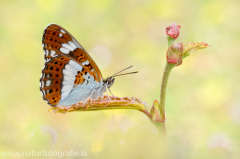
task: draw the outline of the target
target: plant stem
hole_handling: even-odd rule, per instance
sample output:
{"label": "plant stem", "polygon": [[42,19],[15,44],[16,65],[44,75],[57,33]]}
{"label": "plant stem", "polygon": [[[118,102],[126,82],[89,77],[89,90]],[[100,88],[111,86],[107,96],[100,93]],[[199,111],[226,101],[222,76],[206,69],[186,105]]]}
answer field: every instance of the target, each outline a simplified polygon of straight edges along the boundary
{"label": "plant stem", "polygon": [[165,137],[166,136],[166,132],[165,121],[163,122],[153,122],[156,127],[158,130],[160,136],[164,136]]}
{"label": "plant stem", "polygon": [[173,37],[168,36],[167,38],[168,42],[168,47],[172,46],[175,40],[176,39],[171,38]]}
{"label": "plant stem", "polygon": [[[163,74],[162,82],[161,86],[160,99],[160,106],[162,111],[165,116],[165,120],[166,119],[165,109],[165,105],[166,91],[168,79],[169,75],[171,71],[171,70],[174,66],[173,64],[169,64],[167,61],[165,67]],[[162,124],[162,125],[157,126],[160,127],[158,126],[162,127],[163,130],[164,128],[164,133],[166,133],[165,122],[165,121]]]}

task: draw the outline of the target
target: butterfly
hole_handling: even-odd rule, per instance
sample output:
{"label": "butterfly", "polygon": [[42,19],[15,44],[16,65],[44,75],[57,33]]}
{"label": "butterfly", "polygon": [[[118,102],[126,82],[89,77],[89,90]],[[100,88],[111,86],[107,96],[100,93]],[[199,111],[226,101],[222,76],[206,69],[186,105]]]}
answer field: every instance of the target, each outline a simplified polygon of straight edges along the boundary
{"label": "butterfly", "polygon": [[[104,80],[100,71],[96,64],[87,52],[67,30],[60,26],[56,24],[51,24],[46,27],[43,34],[42,43],[44,52],[45,62],[42,72],[40,80],[40,90],[42,94],[43,99],[50,105],[54,107],[59,106],[70,106],[80,102],[85,102],[90,99],[97,99],[102,96],[108,89],[112,95],[110,88],[113,84],[116,76],[121,72],[131,67],[131,66],[109,77]],[[136,71],[131,73],[137,73]]]}

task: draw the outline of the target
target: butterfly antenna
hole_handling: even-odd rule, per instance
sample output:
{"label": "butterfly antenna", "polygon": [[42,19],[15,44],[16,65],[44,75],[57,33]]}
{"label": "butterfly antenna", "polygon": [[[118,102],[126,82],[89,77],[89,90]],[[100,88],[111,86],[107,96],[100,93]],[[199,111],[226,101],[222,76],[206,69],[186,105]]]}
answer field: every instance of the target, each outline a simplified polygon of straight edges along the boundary
{"label": "butterfly antenna", "polygon": [[111,76],[112,77],[118,76],[117,75],[117,74],[122,72],[125,71],[125,70],[130,68],[134,66],[132,65],[118,72]]}
{"label": "butterfly antenna", "polygon": [[122,74],[120,74],[116,75],[110,77],[113,77],[120,76],[130,74],[138,73],[140,71],[135,71],[137,72],[133,72]]}

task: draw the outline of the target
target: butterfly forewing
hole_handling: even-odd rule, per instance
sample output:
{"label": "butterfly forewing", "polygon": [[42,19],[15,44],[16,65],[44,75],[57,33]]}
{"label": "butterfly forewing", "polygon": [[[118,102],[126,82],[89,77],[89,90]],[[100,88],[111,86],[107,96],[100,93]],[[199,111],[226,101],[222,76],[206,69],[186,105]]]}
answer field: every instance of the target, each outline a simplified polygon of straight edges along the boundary
{"label": "butterfly forewing", "polygon": [[50,24],[45,30],[43,36],[42,42],[45,55],[45,63],[40,81],[40,89],[42,93],[44,100],[48,102],[51,106],[58,106],[59,102],[62,103],[72,103],[67,101],[67,97],[75,99],[75,94],[70,97],[68,96],[74,89],[77,86],[83,85],[85,89],[89,87],[90,93],[92,88],[87,86],[88,83],[95,83],[97,84],[102,83],[103,79],[100,70],[92,59],[84,49],[76,40],[70,33],[63,28],[55,24]]}
{"label": "butterfly forewing", "polygon": [[103,81],[102,76],[100,71],[97,65],[96,64],[85,50],[69,32],[65,29],[58,25],[54,24],[50,24],[45,30],[43,36],[43,41],[42,39],[45,55],[45,59],[47,62],[50,58],[55,56],[59,54],[63,54],[72,58],[77,61],[75,62],[81,63],[90,69],[97,78],[98,81]]}

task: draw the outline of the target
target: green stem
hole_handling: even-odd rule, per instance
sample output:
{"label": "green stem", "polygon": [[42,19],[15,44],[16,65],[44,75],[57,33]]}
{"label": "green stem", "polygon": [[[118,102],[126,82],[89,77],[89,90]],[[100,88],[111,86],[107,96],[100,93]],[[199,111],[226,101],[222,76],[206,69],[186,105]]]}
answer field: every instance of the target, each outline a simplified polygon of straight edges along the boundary
{"label": "green stem", "polygon": [[163,114],[165,115],[165,105],[166,91],[168,79],[169,75],[171,71],[171,70],[174,66],[173,64],[169,64],[167,61],[165,67],[163,74],[162,82],[161,86],[160,99],[160,105],[162,109]]}
{"label": "green stem", "polygon": [[163,122],[153,122],[156,127],[158,130],[160,136],[166,136],[166,132],[165,121]]}
{"label": "green stem", "polygon": [[[164,115],[164,122],[154,122],[154,123],[158,130],[160,135],[164,134],[165,136],[166,134],[166,130],[165,121],[166,117],[165,110],[165,105],[166,91],[168,78],[171,71],[171,70],[174,66],[173,64],[169,64],[167,61],[165,67],[163,74],[161,87],[160,94],[160,99],[159,110],[161,110]],[[174,42],[175,38],[174,40],[173,38],[169,36],[167,37],[168,43],[168,47],[172,46]]]}
{"label": "green stem", "polygon": [[167,37],[168,43],[168,47],[172,46],[175,40],[175,39],[169,36]]}
{"label": "green stem", "polygon": [[[163,75],[161,87],[160,98],[160,107],[162,107],[158,109],[161,109],[163,114],[164,114],[166,120],[165,108],[165,105],[166,91],[168,79],[170,73],[172,68],[175,66],[171,64],[170,65],[167,61],[166,63]],[[155,124],[157,127],[160,134],[161,132],[159,131],[161,131],[165,134],[166,134],[166,130],[165,121],[163,122],[157,123]]]}

